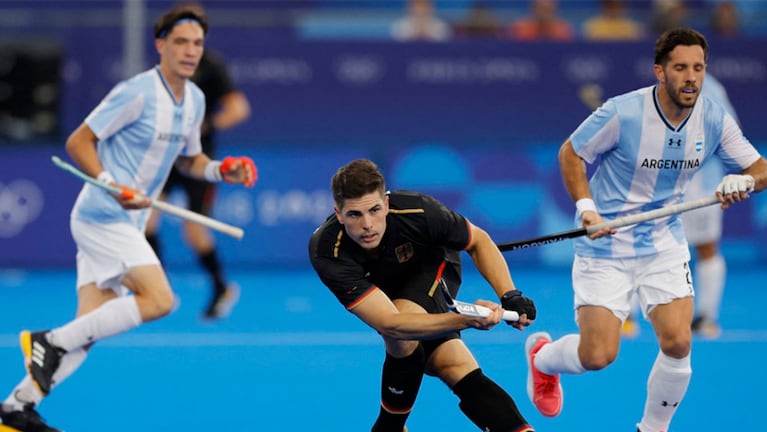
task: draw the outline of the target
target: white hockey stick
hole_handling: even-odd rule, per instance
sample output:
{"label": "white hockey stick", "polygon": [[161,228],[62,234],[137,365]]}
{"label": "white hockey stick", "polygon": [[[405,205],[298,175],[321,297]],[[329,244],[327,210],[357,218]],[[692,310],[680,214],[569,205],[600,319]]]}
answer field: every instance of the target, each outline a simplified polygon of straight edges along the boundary
{"label": "white hockey stick", "polygon": [[[173,215],[185,220],[199,224],[240,240],[244,235],[244,231],[240,228],[227,224],[211,218],[171,204],[158,200],[151,200],[152,207],[156,209]],[[70,164],[62,160],[56,156],[52,156],[52,160],[55,165],[79,178],[84,181],[113,194],[122,194],[123,190],[108,184],[101,182],[94,178],[89,176]]]}
{"label": "white hockey stick", "polygon": [[508,251],[521,249],[548,244],[579,237],[591,234],[605,228],[618,228],[676,214],[719,203],[718,198],[714,195],[691,201],[684,202],[644,212],[622,217],[609,221],[589,226],[570,230],[548,235],[512,242],[497,244],[498,248],[502,251]]}
{"label": "white hockey stick", "polygon": [[[459,314],[477,317],[488,317],[492,312],[492,310],[486,307],[476,304],[459,301],[452,297],[444,281],[440,280],[440,286],[450,310]],[[502,317],[503,321],[508,321],[515,322],[519,320],[519,314],[514,311],[505,310]]]}

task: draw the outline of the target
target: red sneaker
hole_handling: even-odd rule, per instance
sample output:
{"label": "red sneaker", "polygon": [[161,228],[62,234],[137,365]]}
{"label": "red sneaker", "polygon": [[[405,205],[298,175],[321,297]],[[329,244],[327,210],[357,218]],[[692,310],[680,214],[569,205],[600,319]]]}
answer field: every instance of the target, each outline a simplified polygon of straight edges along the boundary
{"label": "red sneaker", "polygon": [[549,375],[539,371],[534,364],[534,360],[537,353],[543,346],[551,342],[551,338],[549,334],[545,332],[538,332],[529,336],[525,345],[526,356],[528,365],[527,388],[528,395],[533,404],[544,416],[551,417],[555,417],[561,412],[563,400],[559,374],[553,375]]}

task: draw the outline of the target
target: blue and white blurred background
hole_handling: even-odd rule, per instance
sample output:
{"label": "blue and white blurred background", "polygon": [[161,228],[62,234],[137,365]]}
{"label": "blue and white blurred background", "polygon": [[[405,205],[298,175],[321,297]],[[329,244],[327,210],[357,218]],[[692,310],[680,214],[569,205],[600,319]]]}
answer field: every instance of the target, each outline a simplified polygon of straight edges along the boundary
{"label": "blue and white blurred background", "polygon": [[[397,42],[389,35],[390,24],[404,13],[404,0],[203,0],[212,21],[207,46],[226,57],[235,80],[251,100],[254,115],[247,123],[219,136],[219,153],[251,155],[259,167],[259,183],[249,191],[222,184],[213,216],[246,229],[243,241],[218,237],[225,263],[243,286],[243,299],[230,320],[213,328],[200,326],[195,317],[206,291],[192,256],[181,240],[178,222],[167,216],[162,230],[169,273],[182,299],[182,308],[174,316],[107,343],[88,360],[103,366],[87,365],[64,386],[41,409],[53,424],[69,425],[69,430],[105,430],[83,419],[93,414],[75,401],[88,396],[85,387],[119,369],[122,382],[117,389],[97,388],[115,403],[104,407],[104,420],[125,415],[116,405],[128,406],[139,417],[119,420],[145,430],[220,428],[215,419],[226,418],[227,428],[297,430],[366,430],[376,411],[377,378],[382,352],[370,331],[347,315],[312,275],[306,257],[306,241],[316,225],[333,210],[328,181],[337,167],[356,157],[372,157],[384,170],[392,189],[413,188],[434,194],[490,232],[499,243],[570,229],[573,207],[561,184],[556,159],[557,147],[591,111],[590,103],[651,83],[654,34],[649,28],[655,6],[649,1],[626,1],[629,16],[648,25],[647,36],[633,42],[593,42],[583,39],[580,26],[600,7],[597,0],[561,0],[559,13],[577,29],[574,40],[566,42],[520,42],[501,37],[470,37],[460,34],[444,42]],[[22,327],[47,327],[65,322],[74,310],[74,247],[68,231],[68,212],[81,184],[49,162],[51,155],[66,156],[62,143],[115,83],[156,63],[150,26],[174,2],[149,0],[0,0],[0,366],[0,398],[22,374],[14,336]],[[722,248],[732,274],[748,274],[728,283],[722,315],[726,343],[700,344],[709,355],[700,365],[711,369],[710,381],[733,372],[728,352],[764,355],[767,325],[760,312],[767,260],[767,196],[758,196],[726,212]],[[711,44],[709,69],[726,87],[746,135],[763,153],[767,152],[767,1],[735,0],[741,19],[737,36],[716,35],[709,23],[717,0],[686,0],[686,23],[706,33]],[[617,420],[587,430],[632,430],[644,392],[643,381],[656,349],[648,327],[639,341],[625,343],[623,358],[650,357],[616,363],[612,376],[630,382],[625,391],[613,389],[614,400],[567,400],[567,420],[539,419],[524,395],[523,337],[505,327],[481,336],[479,354],[541,430],[585,430],[593,405],[605,406]],[[520,287],[538,301],[543,314],[536,326],[556,332],[573,330],[569,282],[570,242],[506,254]],[[703,388],[692,386],[686,426],[671,430],[717,430],[691,415],[707,408],[707,397],[737,399],[717,413],[742,430],[756,430],[756,416],[737,398],[761,399],[759,385],[745,397],[740,389],[764,378],[735,375],[740,384],[729,380]],[[527,15],[528,1],[485,0],[502,24]],[[457,26],[468,15],[472,0],[436,0],[438,16]],[[428,408],[433,397],[451,397],[447,388],[424,389],[422,418],[442,416],[442,407]],[[441,430],[472,430],[449,399],[449,422]],[[158,400],[149,418],[142,418],[140,404],[147,393]],[[175,371],[169,365],[183,360],[186,375],[164,383],[162,377]],[[488,294],[478,281],[464,292],[468,300]],[[610,379],[593,377],[576,380],[586,389]],[[234,376],[200,378],[218,368],[229,369]],[[281,389],[272,400],[261,385]],[[164,365],[155,378],[153,358]],[[300,416],[309,405],[314,420]],[[315,387],[326,386],[335,402]],[[365,395],[345,394],[349,385]],[[351,427],[337,420],[349,415]],[[258,299],[270,300],[266,312]],[[425,421],[417,430],[432,430]],[[208,359],[196,367],[193,358]]]}

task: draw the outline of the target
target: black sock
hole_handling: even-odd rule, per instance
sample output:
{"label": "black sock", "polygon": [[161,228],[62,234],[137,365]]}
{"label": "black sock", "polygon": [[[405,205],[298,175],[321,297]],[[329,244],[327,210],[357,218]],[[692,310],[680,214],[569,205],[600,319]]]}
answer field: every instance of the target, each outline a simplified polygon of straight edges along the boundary
{"label": "black sock", "polygon": [[223,293],[226,289],[226,283],[223,277],[221,265],[217,255],[216,249],[214,248],[207,252],[198,255],[198,259],[200,263],[209,274],[214,284],[214,289],[217,294]]}
{"label": "black sock", "polygon": [[479,368],[471,372],[454,386],[452,390],[461,400],[459,406],[466,416],[482,430],[490,430],[494,432],[513,432],[521,430],[530,424],[522,416],[511,397],[500,387],[482,373]]}
{"label": "black sock", "polygon": [[402,432],[403,428],[416,399],[423,377],[425,365],[425,359],[423,347],[419,344],[416,350],[409,356],[399,359],[392,356],[387,353],[382,372],[381,397],[381,408],[376,422],[372,428],[372,432]]}

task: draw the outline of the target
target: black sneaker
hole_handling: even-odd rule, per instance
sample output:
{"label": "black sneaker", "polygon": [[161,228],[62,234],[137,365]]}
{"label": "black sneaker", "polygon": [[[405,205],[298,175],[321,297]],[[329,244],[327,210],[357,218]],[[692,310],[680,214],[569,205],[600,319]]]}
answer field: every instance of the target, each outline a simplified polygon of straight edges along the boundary
{"label": "black sneaker", "polygon": [[34,408],[33,404],[26,404],[22,410],[11,410],[5,405],[0,405],[0,426],[4,426],[11,430],[15,430],[19,432],[61,432],[60,430],[48,426]]}
{"label": "black sneaker", "polygon": [[721,334],[722,330],[718,323],[704,316],[698,316],[693,319],[691,325],[691,329],[694,334],[698,336],[702,337],[706,339],[714,339],[718,338]]}
{"label": "black sneaker", "polygon": [[65,351],[52,345],[45,336],[47,332],[31,332],[26,330],[21,332],[20,337],[20,344],[25,360],[25,365],[32,380],[44,396],[48,395],[53,384],[52,379],[53,375],[58,368]]}
{"label": "black sneaker", "polygon": [[204,313],[204,317],[207,319],[219,319],[226,318],[230,314],[232,309],[238,301],[240,296],[240,289],[238,285],[231,282],[224,291],[215,293]]}

